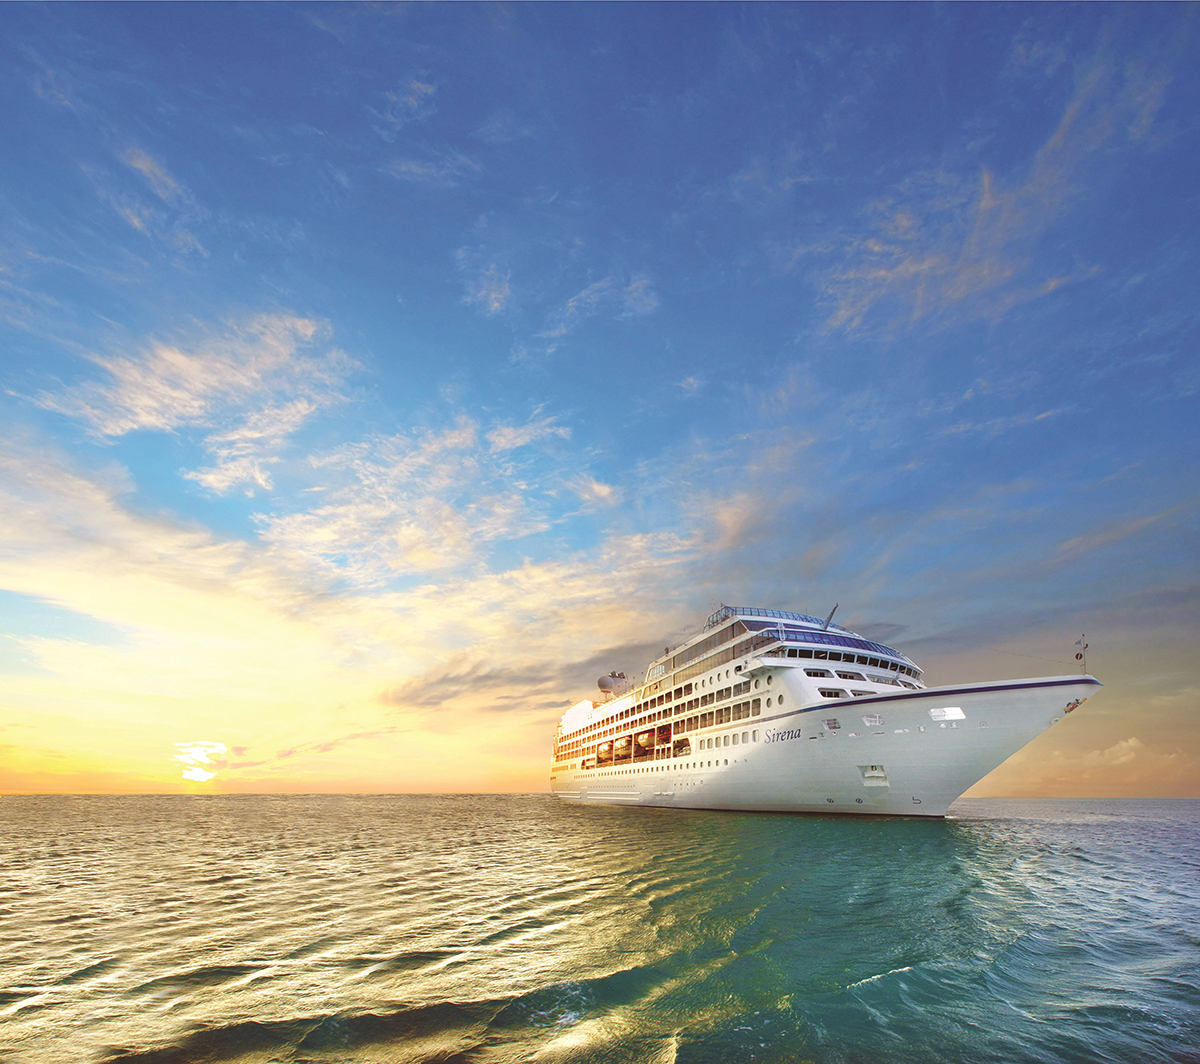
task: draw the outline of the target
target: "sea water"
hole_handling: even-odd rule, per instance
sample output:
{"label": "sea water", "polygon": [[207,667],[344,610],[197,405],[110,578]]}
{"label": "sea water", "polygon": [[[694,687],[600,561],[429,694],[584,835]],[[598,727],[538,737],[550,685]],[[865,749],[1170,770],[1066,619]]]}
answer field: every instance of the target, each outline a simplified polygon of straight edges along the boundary
{"label": "sea water", "polygon": [[851,818],[569,806],[546,796],[434,796],[12,797],[0,799],[0,1055],[7,1064],[97,1061],[184,1062],[752,1062],[1200,1062],[1200,801],[960,800],[945,820]]}

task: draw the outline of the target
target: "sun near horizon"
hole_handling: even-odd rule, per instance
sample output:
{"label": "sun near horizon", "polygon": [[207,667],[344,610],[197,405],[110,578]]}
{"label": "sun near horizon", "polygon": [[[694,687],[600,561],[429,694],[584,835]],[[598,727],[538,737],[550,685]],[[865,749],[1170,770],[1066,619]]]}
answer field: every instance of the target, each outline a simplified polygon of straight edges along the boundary
{"label": "sun near horizon", "polygon": [[612,668],[634,675],[723,602],[823,613],[911,655],[931,684],[1075,673],[1079,639],[1103,690],[967,793],[974,796],[1200,796],[1196,430],[1194,121],[1200,77],[1188,8],[691,5],[476,7],[8,5],[0,29],[10,57],[0,77],[10,128],[0,172],[0,371],[0,794],[545,792],[556,721]]}

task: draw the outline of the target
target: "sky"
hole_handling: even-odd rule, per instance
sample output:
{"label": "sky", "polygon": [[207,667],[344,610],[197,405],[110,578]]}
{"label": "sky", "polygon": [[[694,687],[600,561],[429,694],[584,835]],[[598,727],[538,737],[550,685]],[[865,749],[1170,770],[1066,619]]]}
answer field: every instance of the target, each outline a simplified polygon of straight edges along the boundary
{"label": "sky", "polygon": [[724,602],[826,614],[913,657],[931,684],[1075,673],[1081,636],[1101,692],[971,790],[977,796],[1200,796],[1199,568],[1200,14],[1193,5],[638,4],[4,5],[0,24],[0,793],[159,793],[545,791],[557,718],[614,668],[634,675]]}

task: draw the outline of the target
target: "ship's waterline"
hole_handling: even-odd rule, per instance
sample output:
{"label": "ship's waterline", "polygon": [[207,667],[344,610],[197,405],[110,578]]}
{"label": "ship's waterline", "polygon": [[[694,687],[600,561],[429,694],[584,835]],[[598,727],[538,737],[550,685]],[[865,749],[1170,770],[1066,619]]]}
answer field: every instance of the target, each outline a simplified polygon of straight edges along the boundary
{"label": "ship's waterline", "polygon": [[556,797],[575,802],[757,811],[942,816],[956,797],[1087,699],[1101,684],[1091,675],[1046,677],[928,688],[917,665],[903,653],[829,622],[801,614],[745,607],[721,607],[696,634],[650,663],[643,683],[631,691],[624,674],[613,673],[599,682],[606,699],[582,701],[564,713],[555,737],[550,783]]}

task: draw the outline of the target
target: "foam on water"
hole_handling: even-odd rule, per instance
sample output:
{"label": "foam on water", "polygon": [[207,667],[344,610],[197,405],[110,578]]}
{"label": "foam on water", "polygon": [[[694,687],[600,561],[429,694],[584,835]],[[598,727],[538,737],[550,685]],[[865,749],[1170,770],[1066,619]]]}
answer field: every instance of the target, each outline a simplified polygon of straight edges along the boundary
{"label": "foam on water", "polygon": [[92,1060],[254,1062],[742,1062],[1200,1062],[1200,802],[961,801],[947,821],[784,816],[571,807],[542,796],[264,797],[4,798],[0,802],[0,1059],[10,1064],[54,1064]]}

